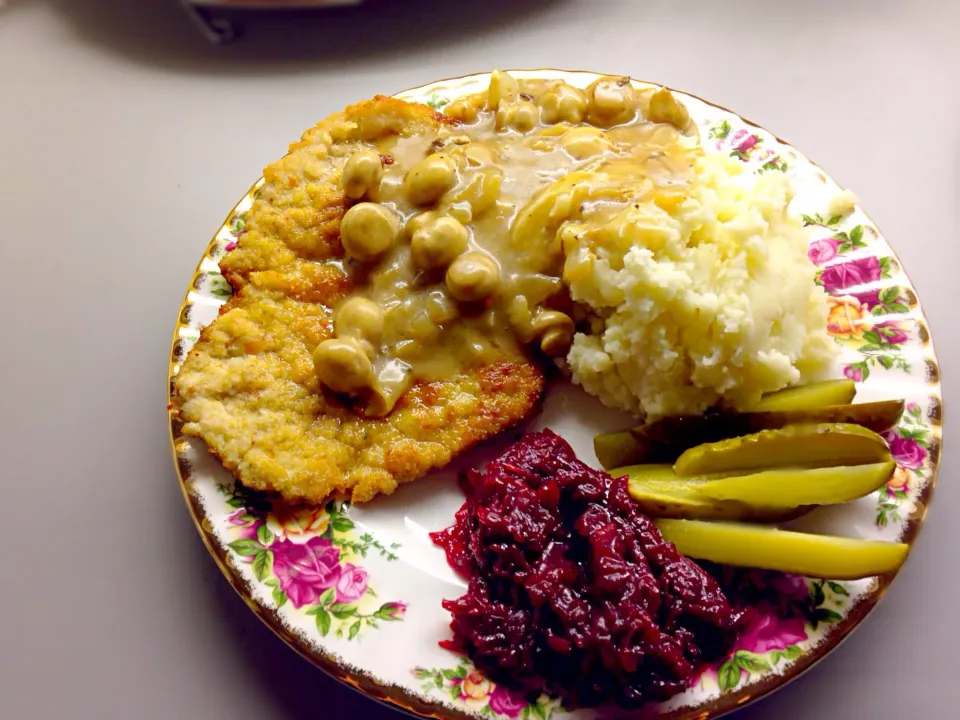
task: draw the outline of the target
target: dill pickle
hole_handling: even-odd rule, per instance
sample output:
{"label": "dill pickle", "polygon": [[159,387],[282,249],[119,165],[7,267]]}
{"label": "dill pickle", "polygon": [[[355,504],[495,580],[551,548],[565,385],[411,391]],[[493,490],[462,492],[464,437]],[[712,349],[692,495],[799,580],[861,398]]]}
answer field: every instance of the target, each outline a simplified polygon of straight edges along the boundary
{"label": "dill pickle", "polygon": [[657,463],[674,462],[684,451],[701,444],[718,441],[764,430],[784,428],[788,425],[808,423],[847,423],[856,424],[879,433],[896,425],[904,408],[903,399],[831,406],[808,410],[744,412],[710,412],[700,415],[670,416],[625,430],[597,435],[593,441],[598,459],[604,468],[648,462]]}
{"label": "dill pickle", "polygon": [[749,409],[753,411],[774,411],[807,410],[830,406],[850,403],[856,395],[856,385],[853,381],[845,379],[835,379],[791,387],[764,395],[756,405]]}
{"label": "dill pickle", "polygon": [[744,436],[696,446],[685,451],[675,462],[674,469],[679,477],[689,477],[737,471],[769,469],[780,467],[826,467],[875,463],[890,461],[889,447],[880,435],[860,426],[846,423],[807,423],[789,426],[775,430],[766,430]]}
{"label": "dill pickle", "polygon": [[692,558],[724,564],[793,573],[825,579],[856,579],[892,573],[900,568],[910,548],[904,544],[801,533],[750,524],[691,520],[663,519],[655,521],[664,538],[675,545],[678,551]]}

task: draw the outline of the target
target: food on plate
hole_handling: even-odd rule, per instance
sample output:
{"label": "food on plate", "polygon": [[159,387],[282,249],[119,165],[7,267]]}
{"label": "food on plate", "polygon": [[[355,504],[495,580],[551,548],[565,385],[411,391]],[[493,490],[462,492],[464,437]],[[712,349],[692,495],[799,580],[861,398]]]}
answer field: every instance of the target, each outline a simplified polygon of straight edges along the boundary
{"label": "food on plate", "polygon": [[222,259],[221,270],[237,291],[185,359],[176,380],[174,404],[186,434],[201,437],[229,471],[250,488],[278,492],[291,501],[321,502],[336,492],[363,502],[448,463],[455,455],[523,420],[544,388],[541,368],[508,332],[486,332],[482,315],[461,323],[459,309],[440,282],[420,287],[409,261],[409,238],[401,232],[414,211],[402,198],[404,173],[429,154],[433,140],[450,137],[455,122],[425,106],[379,97],[346,109],[309,130],[285,158],[269,166],[236,248]]}
{"label": "food on plate", "polygon": [[342,184],[344,196],[352,200],[357,200],[376,197],[383,177],[383,166],[381,156],[374,150],[359,150],[348,157],[344,165],[342,173]]}
{"label": "food on plate", "polygon": [[340,228],[340,238],[344,251],[348,257],[360,262],[369,262],[377,260],[393,248],[400,234],[400,218],[396,213],[382,205],[371,202],[363,202],[352,206],[342,216]]}
{"label": "food on plate", "polygon": [[552,357],[564,355],[569,348],[572,341],[575,326],[573,320],[565,313],[554,311],[546,310],[538,313],[531,325],[532,335],[539,340],[540,349],[547,355]]}
{"label": "food on plate", "polygon": [[851,213],[854,211],[859,201],[855,194],[849,190],[843,190],[831,197],[827,210],[828,217],[842,217]]}
{"label": "food on plate", "polygon": [[530,412],[544,389],[544,371],[557,367],[604,402],[648,418],[712,408],[750,409],[767,393],[817,378],[834,356],[835,345],[826,334],[826,301],[806,252],[808,236],[786,209],[792,192],[783,174],[746,175],[739,161],[703,151],[689,110],[666,88],[634,85],[628,78],[602,77],[583,89],[555,80],[520,80],[500,71],[493,73],[487,91],[452,102],[444,111],[381,96],[338,112],[308,131],[285,158],[267,167],[237,244],[221,261],[221,271],[236,291],[181,364],[172,403],[187,435],[199,436],[242,484],[298,502],[321,502],[335,493],[363,502],[445,465],[460,452],[517,424]]}
{"label": "food on plate", "polygon": [[909,548],[906,544],[800,533],[756,525],[693,520],[661,519],[655,523],[665,539],[674,544],[680,552],[694,558],[728,565],[760,568],[829,579],[856,579],[896,572],[906,558]]}
{"label": "food on plate", "polygon": [[662,539],[655,526],[630,498],[625,477],[613,478],[578,461],[567,442],[547,431],[528,434],[480,471],[469,472],[464,482],[467,498],[452,527],[433,535],[453,566],[470,581],[465,595],[443,603],[452,616],[453,639],[443,646],[468,655],[478,669],[494,681],[535,696],[543,692],[559,697],[571,708],[613,703],[631,707],[666,699],[686,688],[705,665],[722,659],[730,649],[740,619],[713,578]]}
{"label": "food on plate", "polygon": [[670,465],[643,465],[616,469],[609,472],[613,477],[627,476],[630,495],[643,513],[656,518],[719,519],[774,523],[795,519],[810,511],[815,506],[784,503],[768,506],[756,502],[745,492],[745,497],[728,500],[720,500],[707,496],[698,490],[704,481],[698,479],[685,479],[677,477]]}
{"label": "food on plate", "polygon": [[[444,111],[379,96],[324,119],[266,171],[240,235],[226,247],[220,270],[235,292],[178,367],[172,406],[186,434],[201,438],[242,484],[295,502],[322,503],[335,494],[361,503],[446,465],[464,450],[516,426],[535,408],[551,371],[566,376],[608,405],[633,413],[642,426],[596,437],[596,455],[615,477],[579,462],[568,444],[550,432],[529,434],[464,482],[467,498],[452,527],[432,536],[469,583],[464,596],[443,602],[452,617],[448,649],[467,655],[479,672],[528,701],[546,692],[573,708],[617,705],[636,708],[683,692],[708,667],[740,679],[745,621],[753,609],[727,590],[732,565],[840,579],[894,572],[904,560],[907,546],[788,532],[756,524],[788,522],[819,505],[848,502],[886,486],[896,466],[882,437],[903,411],[903,401],[850,405],[857,388],[851,380],[818,381],[836,358],[836,345],[826,332],[827,301],[808,253],[808,235],[789,211],[793,195],[786,175],[705,150],[697,134],[702,104],[685,105],[670,90],[604,76],[583,89],[561,81],[523,80],[495,71],[485,92],[451,101]],[[809,592],[806,579],[795,576],[793,601],[818,607],[825,598]],[[855,208],[852,194],[833,201],[825,227]],[[339,616],[332,588],[317,602]]]}
{"label": "food on plate", "polygon": [[458,300],[466,302],[474,302],[486,300],[494,295],[500,285],[500,269],[496,261],[491,257],[481,252],[468,252],[461,255],[454,260],[448,269],[445,278],[446,287],[451,296]]}
{"label": "food on plate", "polygon": [[804,423],[695,446],[681,454],[674,464],[676,474],[684,477],[786,466],[803,467],[824,467],[881,462],[890,460],[890,452],[886,442],[880,435],[858,425],[841,423]]}
{"label": "food on plate", "polygon": [[[498,70],[483,93],[454,99],[443,110],[378,96],[328,117],[290,146],[290,154],[266,168],[235,241],[215,249],[234,294],[177,367],[171,407],[185,434],[201,438],[240,484],[272,494],[264,503],[313,503],[336,531],[353,524],[331,497],[363,503],[448,464],[459,454],[522,423],[535,408],[552,373],[570,379],[607,405],[634,414],[636,427],[595,437],[595,453],[609,474],[579,462],[569,444],[549,431],[527,434],[492,462],[463,476],[466,499],[452,527],[430,536],[468,583],[462,597],[444,600],[453,636],[441,646],[468,657],[485,683],[510,695],[514,710],[546,693],[569,707],[636,708],[673,698],[710,668],[723,691],[753,673],[746,637],[773,607],[799,628],[852,606],[862,588],[830,582],[896,572],[907,546],[775,529],[818,507],[883,494],[856,506],[885,522],[889,498],[924,498],[916,483],[899,477],[884,436],[904,412],[903,400],[852,405],[857,386],[852,380],[822,380],[839,351],[826,331],[828,302],[807,247],[810,236],[791,213],[792,189],[783,162],[764,147],[756,164],[727,157],[726,122],[712,127],[710,143],[699,141],[704,105],[626,78],[600,77],[584,89],[558,80],[520,80]],[[330,638],[330,617],[376,618],[375,605],[343,605],[339,585],[317,596],[317,630]],[[852,193],[833,200],[827,216],[802,217],[841,236],[836,216],[855,211]],[[415,669],[416,678],[445,675],[453,692],[477,700],[441,667]],[[331,543],[332,553],[356,544],[318,530],[310,543]],[[835,254],[864,247],[859,227]],[[900,433],[910,433],[923,409],[912,406]],[[738,579],[749,576],[755,595],[737,595]],[[797,642],[782,646],[790,660],[808,649]],[[874,313],[902,305],[884,294]],[[362,544],[387,551],[371,533]],[[486,711],[499,714],[492,692]]]}
{"label": "food on plate", "polygon": [[469,245],[469,230],[455,218],[448,216],[442,216],[422,224],[411,236],[411,259],[415,266],[425,271],[447,268],[465,253]]}
{"label": "food on plate", "polygon": [[373,381],[373,366],[362,342],[350,337],[328,339],[321,342],[313,352],[313,359],[318,378],[327,385],[337,392],[349,393],[363,389],[371,385]]}
{"label": "food on plate", "polygon": [[567,256],[564,273],[572,298],[602,318],[601,326],[593,332],[576,334],[568,360],[574,380],[607,404],[652,419],[668,415],[698,413],[721,403],[738,411],[754,407],[764,393],[817,378],[827,370],[836,348],[826,334],[826,299],[814,281],[815,269],[807,257],[808,235],[787,209],[791,196],[788,180],[778,173],[763,173],[753,186],[730,181],[742,164],[733,159],[709,154],[696,158],[690,180],[648,200],[628,207],[603,224],[573,225],[561,232]]}
{"label": "food on plate", "polygon": [[[638,437],[631,429],[619,431],[602,433],[595,436],[593,443],[595,454],[601,466],[606,469],[646,462],[658,462],[662,460],[672,458],[661,458],[659,454],[654,454],[663,446],[650,444],[645,438]],[[667,446],[667,450],[673,451],[677,455],[687,448],[683,447],[679,450],[673,450],[672,446]],[[690,446],[700,443],[692,442]]]}
{"label": "food on plate", "polygon": [[[863,411],[852,411],[856,406],[836,406],[815,410],[734,414],[717,414],[700,419],[689,417],[666,418],[632,430],[595,437],[595,448],[602,462],[634,455],[649,461],[654,454],[677,456],[673,464],[657,463],[633,464],[610,470],[612,475],[627,475],[631,494],[643,510],[654,517],[779,522],[795,517],[817,505],[845,503],[873,492],[888,482],[896,467],[885,439],[872,430],[853,423],[781,423],[784,418],[839,415],[863,417],[881,425],[895,420],[903,405],[902,401],[872,404]],[[754,423],[772,422],[777,428],[696,445],[696,438],[712,433],[724,433],[732,426],[748,427]],[[675,445],[690,446],[677,455]],[[680,437],[674,444],[671,431]]]}
{"label": "food on plate", "polygon": [[763,430],[770,430],[803,423],[852,423],[881,434],[896,424],[905,408],[903,399],[876,402],[829,406],[807,410],[733,412],[711,411],[701,415],[670,416],[622,431],[599,434],[594,439],[595,452],[600,463],[606,468],[643,463],[673,463],[684,451],[704,443],[710,443]]}
{"label": "food on plate", "polygon": [[660,464],[628,466],[610,471],[613,476],[627,475],[631,494],[643,507],[645,512],[656,517],[714,518],[775,521],[797,516],[786,511],[795,508],[844,503],[869,494],[884,485],[891,478],[896,466],[892,459],[885,462],[859,465],[813,468],[781,468],[743,474],[694,477],[679,477],[670,465]]}
{"label": "food on plate", "polygon": [[851,403],[856,394],[856,385],[853,381],[845,379],[832,379],[818,382],[793,386],[763,396],[750,410],[755,411],[793,411],[808,410]]}
{"label": "food on plate", "polygon": [[776,470],[769,470],[743,475],[705,480],[696,490],[704,496],[717,500],[729,500],[746,501],[767,507],[840,504],[862,497],[884,486],[891,477],[897,464],[892,460],[877,463],[806,469],[787,468]]}
{"label": "food on plate", "polygon": [[684,129],[692,129],[692,121],[686,107],[676,99],[674,95],[665,88],[661,88],[651,96],[649,105],[648,116],[653,122],[665,122]]}

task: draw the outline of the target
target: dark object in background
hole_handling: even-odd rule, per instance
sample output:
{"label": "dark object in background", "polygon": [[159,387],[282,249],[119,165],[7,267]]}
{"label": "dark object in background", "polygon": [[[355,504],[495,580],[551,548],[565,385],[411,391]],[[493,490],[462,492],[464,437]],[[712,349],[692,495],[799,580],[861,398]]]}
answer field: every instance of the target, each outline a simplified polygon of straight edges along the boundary
{"label": "dark object in background", "polygon": [[359,5],[364,0],[181,0],[181,4],[197,25],[211,42],[222,44],[231,42],[241,35],[243,30],[241,16],[248,18],[258,12],[282,10],[302,10],[314,8],[318,9]]}

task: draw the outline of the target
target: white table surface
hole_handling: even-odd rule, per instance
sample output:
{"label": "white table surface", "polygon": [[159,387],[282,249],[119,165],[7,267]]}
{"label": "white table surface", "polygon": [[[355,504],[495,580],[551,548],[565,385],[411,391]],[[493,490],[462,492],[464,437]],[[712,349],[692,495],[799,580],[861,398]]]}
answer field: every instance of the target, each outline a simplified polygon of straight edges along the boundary
{"label": "white table surface", "polygon": [[[4,497],[0,505],[0,716],[6,718],[230,718],[388,718],[396,716],[323,676],[276,639],[234,595],[198,540],[174,478],[167,438],[164,390],[170,334],[186,283],[210,235],[261,169],[312,123],[349,102],[443,77],[492,68],[554,66],[610,71],[669,84],[730,107],[804,149],[841,183],[854,189],[899,253],[929,313],[951,409],[960,408],[960,335],[955,331],[960,267],[960,3],[886,0],[482,0],[394,0],[376,16],[357,10],[257,26],[232,48],[209,47],[172,0],[9,0],[0,13],[0,289],[4,335],[0,364],[0,440]],[[952,718],[960,716],[960,682],[950,666],[957,660],[960,528],[957,427],[951,416],[936,502],[914,553],[884,602],[844,646],[795,684],[740,713],[747,718]]]}

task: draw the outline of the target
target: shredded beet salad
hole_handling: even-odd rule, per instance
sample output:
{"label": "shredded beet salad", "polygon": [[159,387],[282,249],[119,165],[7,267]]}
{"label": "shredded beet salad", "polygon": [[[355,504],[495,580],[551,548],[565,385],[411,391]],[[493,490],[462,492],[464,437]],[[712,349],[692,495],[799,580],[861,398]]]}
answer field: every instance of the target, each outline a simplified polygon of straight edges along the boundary
{"label": "shredded beet salad", "polygon": [[640,513],[629,496],[625,478],[613,478],[578,461],[570,445],[551,431],[529,433],[481,471],[470,471],[463,481],[467,498],[452,527],[432,535],[452,566],[469,581],[467,594],[442,604],[452,615],[453,640],[440,643],[446,648],[466,655],[494,681],[534,696],[546,691],[572,708],[614,704],[629,708],[668,698],[684,690],[706,664],[721,659],[730,651],[741,614],[733,609],[715,579],[663,539],[651,519]]}

